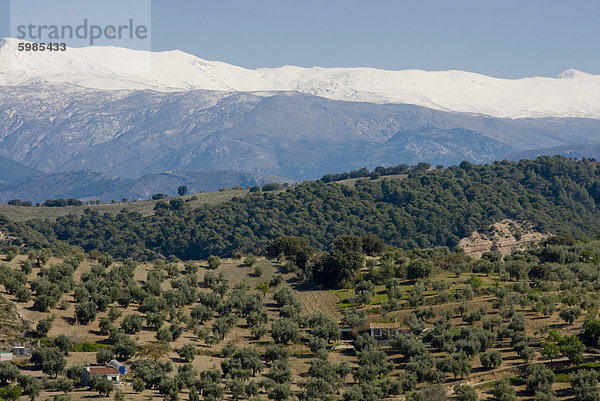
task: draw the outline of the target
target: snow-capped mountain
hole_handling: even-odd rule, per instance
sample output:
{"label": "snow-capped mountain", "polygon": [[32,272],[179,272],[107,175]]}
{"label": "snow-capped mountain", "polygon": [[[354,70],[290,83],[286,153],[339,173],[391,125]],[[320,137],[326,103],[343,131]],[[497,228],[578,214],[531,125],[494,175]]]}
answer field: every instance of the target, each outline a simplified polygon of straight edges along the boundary
{"label": "snow-capped mountain", "polygon": [[423,71],[419,70],[387,71],[368,68],[305,68],[290,66],[250,70],[220,62],[207,61],[179,51],[158,52],[154,53],[111,47],[70,48],[63,52],[36,52],[18,51],[18,39],[0,39],[0,85],[9,86],[40,84],[65,84],[100,90],[136,90],[147,89],[163,92],[186,91],[197,89],[230,92],[297,92],[335,100],[382,104],[389,103],[418,105],[437,110],[488,115],[496,117],[519,118],[570,117],[600,119],[600,76],[572,70],[566,71],[556,78],[538,77],[518,79],[500,79],[462,71]]}
{"label": "snow-capped mountain", "polygon": [[[275,176],[298,181],[317,178],[325,174],[384,165],[427,163],[449,165],[465,161],[484,163],[511,157],[515,154],[554,154],[555,150],[596,149],[589,143],[600,143],[600,76],[570,70],[556,78],[498,79],[466,72],[384,71],[366,68],[313,68],[287,67],[250,70],[218,62],[209,62],[179,51],[153,53],[110,47],[73,48],[63,52],[18,52],[18,40],[0,40],[0,169],[4,163],[7,171],[0,179],[0,200],[18,197],[28,200],[43,200],[44,196],[65,197],[139,196],[185,183],[196,190],[212,189],[207,183],[250,185],[244,176],[263,181]],[[35,173],[44,175],[22,178]]]}

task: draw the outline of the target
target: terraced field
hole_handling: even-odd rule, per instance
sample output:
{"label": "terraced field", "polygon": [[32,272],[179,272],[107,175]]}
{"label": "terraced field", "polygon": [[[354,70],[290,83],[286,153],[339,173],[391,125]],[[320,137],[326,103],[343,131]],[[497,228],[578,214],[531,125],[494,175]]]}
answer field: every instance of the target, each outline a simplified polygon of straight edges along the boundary
{"label": "terraced field", "polygon": [[10,350],[17,343],[22,343],[25,339],[25,335],[28,329],[28,327],[20,317],[14,304],[8,300],[3,296],[0,295],[0,350]]}
{"label": "terraced field", "polygon": [[342,314],[338,305],[338,300],[336,296],[324,290],[315,290],[313,291],[300,291],[296,294],[302,303],[304,313],[310,314],[317,311],[321,311],[337,320],[342,319]]}

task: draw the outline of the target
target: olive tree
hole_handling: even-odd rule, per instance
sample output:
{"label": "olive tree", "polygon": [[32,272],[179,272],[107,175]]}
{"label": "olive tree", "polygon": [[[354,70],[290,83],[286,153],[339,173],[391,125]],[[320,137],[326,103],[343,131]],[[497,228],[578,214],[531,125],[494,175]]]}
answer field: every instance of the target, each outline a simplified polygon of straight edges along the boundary
{"label": "olive tree", "polygon": [[196,353],[195,347],[191,344],[187,344],[183,346],[182,346],[177,352],[180,358],[186,363],[191,362],[194,360]]}
{"label": "olive tree", "polygon": [[479,358],[481,363],[484,368],[489,369],[493,369],[498,367],[502,364],[502,359],[501,352],[497,350],[493,350],[485,353],[480,354]]}
{"label": "olive tree", "polygon": [[271,334],[275,342],[278,343],[286,344],[291,342],[294,343],[298,342],[300,338],[300,330],[297,323],[293,320],[289,318],[280,318],[282,319],[275,320],[272,325]]}
{"label": "olive tree", "polygon": [[56,347],[41,347],[33,350],[31,358],[30,357],[31,362],[40,367],[44,373],[57,377],[64,369],[66,365],[66,361],[62,352]]}
{"label": "olive tree", "polygon": [[586,370],[582,369],[572,373],[569,376],[569,380],[577,401],[600,401],[600,392],[598,386],[598,382],[599,376],[597,372],[592,370]]}
{"label": "olive tree", "polygon": [[513,387],[508,379],[504,378],[496,382],[494,386],[493,393],[494,398],[498,401],[517,401],[516,393]]}

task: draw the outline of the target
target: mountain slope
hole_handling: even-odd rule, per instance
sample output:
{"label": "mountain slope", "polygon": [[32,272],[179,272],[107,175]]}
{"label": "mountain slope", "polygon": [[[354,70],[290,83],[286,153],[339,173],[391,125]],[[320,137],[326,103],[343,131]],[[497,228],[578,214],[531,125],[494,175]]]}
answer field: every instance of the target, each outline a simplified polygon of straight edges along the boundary
{"label": "mountain slope", "polygon": [[555,147],[526,150],[509,156],[509,160],[532,159],[544,155],[555,156],[553,155],[558,155],[571,158],[592,158],[600,161],[600,142],[594,142],[592,143],[580,144],[564,145]]}
{"label": "mountain slope", "polygon": [[46,83],[67,84],[88,88],[111,90],[117,89],[175,91],[200,89],[233,92],[256,92],[293,91],[337,100],[378,103],[398,103],[419,105],[433,109],[514,118],[567,117],[600,118],[600,76],[570,70],[555,78],[538,77],[519,79],[499,79],[462,71],[387,71],[368,68],[305,68],[290,66],[250,70],[218,62],[207,61],[179,51],[153,53],[110,47],[71,48],[64,52],[18,52],[18,40],[4,38],[0,43],[0,85],[10,86]]}
{"label": "mountain slope", "polygon": [[234,171],[177,171],[146,175],[135,180],[117,177],[97,172],[77,170],[73,171],[32,176],[25,180],[8,184],[0,190],[0,202],[6,202],[12,199],[18,199],[41,203],[48,199],[65,198],[74,198],[84,200],[100,200],[104,202],[115,200],[120,201],[124,198],[131,200],[143,200],[150,199],[153,194],[164,193],[172,196],[176,195],[179,186],[187,186],[190,193],[195,193],[209,191],[216,191],[222,188],[229,188],[239,185],[246,187],[275,182],[281,183],[294,181],[278,177]]}
{"label": "mountain slope", "polygon": [[[435,160],[440,164],[448,165],[457,163],[457,160],[467,160],[477,163],[484,163],[494,159],[499,159],[512,150],[512,146],[487,137],[475,131],[460,128],[442,129],[431,127],[425,127],[410,131],[400,131],[387,141],[380,158],[388,160],[390,164],[399,163],[417,164],[420,160]],[[420,155],[419,160],[415,159],[415,155]],[[492,155],[489,158],[483,155]]]}
{"label": "mountain slope", "polygon": [[89,170],[134,179],[144,175],[170,171],[207,170],[234,170],[299,180],[316,178],[331,172],[402,163],[458,164],[462,161],[488,162],[522,150],[600,141],[600,120],[557,118],[535,119],[506,119],[438,111],[411,105],[384,105],[338,101],[294,93],[283,93],[261,96],[251,93],[230,93],[209,91],[165,92],[143,91],[102,91],[61,86],[38,85],[25,87],[0,87],[0,148],[16,160],[47,173],[75,170]]}
{"label": "mountain slope", "polygon": [[0,201],[5,202],[12,199],[18,199],[35,202],[43,202],[48,199],[67,198],[85,199],[97,195],[113,192],[130,184],[132,180],[124,179],[100,173],[88,171],[71,171],[73,172],[47,174],[31,176],[25,180],[20,181],[9,184],[0,190]]}
{"label": "mountain slope", "polygon": [[12,182],[21,180],[27,177],[32,175],[39,174],[39,171],[32,168],[26,166],[13,160],[0,156],[0,184]]}

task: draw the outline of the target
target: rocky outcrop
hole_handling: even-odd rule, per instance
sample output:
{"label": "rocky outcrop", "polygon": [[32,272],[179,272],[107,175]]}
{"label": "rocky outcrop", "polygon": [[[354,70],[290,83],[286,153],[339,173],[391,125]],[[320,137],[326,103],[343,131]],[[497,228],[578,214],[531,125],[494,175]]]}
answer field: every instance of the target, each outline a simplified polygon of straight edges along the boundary
{"label": "rocky outcrop", "polygon": [[551,234],[536,231],[530,223],[511,220],[504,220],[486,228],[475,231],[468,237],[461,240],[458,245],[469,255],[480,258],[484,252],[491,251],[498,251],[504,255],[510,254],[518,250],[523,249],[548,237]]}

